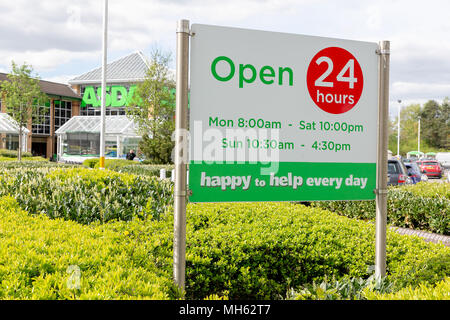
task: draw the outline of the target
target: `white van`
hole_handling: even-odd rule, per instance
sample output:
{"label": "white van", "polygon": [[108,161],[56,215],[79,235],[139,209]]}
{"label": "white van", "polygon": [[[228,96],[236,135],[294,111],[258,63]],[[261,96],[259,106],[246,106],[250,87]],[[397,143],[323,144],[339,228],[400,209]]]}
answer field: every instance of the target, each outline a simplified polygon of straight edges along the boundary
{"label": "white van", "polygon": [[442,166],[446,168],[446,169],[450,169],[450,152],[445,152],[447,153],[437,153],[436,156],[436,160],[440,162]]}

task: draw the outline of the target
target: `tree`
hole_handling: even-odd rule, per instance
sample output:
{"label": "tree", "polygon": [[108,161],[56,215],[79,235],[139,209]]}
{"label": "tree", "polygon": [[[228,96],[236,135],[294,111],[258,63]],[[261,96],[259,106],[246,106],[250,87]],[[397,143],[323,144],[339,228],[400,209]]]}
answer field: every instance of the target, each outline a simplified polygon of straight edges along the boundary
{"label": "tree", "polygon": [[171,76],[169,65],[171,58],[171,53],[164,53],[157,49],[154,49],[151,54],[151,63],[145,81],[138,85],[136,91],[134,98],[126,110],[128,116],[134,120],[138,126],[138,129],[143,138],[140,144],[140,148],[147,158],[156,164],[166,164],[171,162],[171,156],[174,145],[172,138],[172,134],[175,129],[175,124],[174,120],[175,112],[175,97],[174,93],[175,83]]}
{"label": "tree", "polygon": [[[405,156],[409,151],[413,151],[417,150],[418,144],[418,130],[419,116],[421,119],[421,142],[420,151],[425,153],[433,151],[436,152],[449,150],[450,144],[450,101],[445,98],[442,104],[432,100],[429,101],[422,107],[416,103],[401,109],[401,134],[400,153]],[[397,149],[397,139],[398,117],[390,123],[389,149],[395,152]]]}
{"label": "tree", "polygon": [[[400,154],[405,155],[410,151],[416,150],[418,145],[417,141],[418,133],[418,117],[420,113],[420,108],[421,108],[419,104],[413,104],[406,107],[402,108],[400,116],[401,117],[400,128]],[[397,149],[398,139],[398,116],[391,124],[391,130],[390,134],[389,145],[390,150],[396,153]]]}
{"label": "tree", "polygon": [[35,119],[36,114],[43,114],[42,106],[49,101],[47,95],[42,92],[39,83],[39,76],[32,76],[33,70],[32,65],[27,65],[26,63],[19,67],[13,60],[12,62],[12,71],[7,75],[8,80],[3,81],[1,84],[1,94],[6,105],[6,112],[16,121],[19,126],[19,141],[18,160],[22,161],[22,144],[23,128],[27,126],[31,119],[39,121],[39,119]]}
{"label": "tree", "polygon": [[441,144],[442,148],[446,150],[450,150],[450,102],[448,98],[445,98],[442,105],[442,131],[443,129],[442,136],[442,140]]}
{"label": "tree", "polygon": [[450,119],[449,120],[450,114],[449,110],[450,108],[448,99],[446,98],[441,105],[435,101],[429,101],[425,104],[423,109],[420,113],[421,119],[421,134],[424,140],[431,146],[437,149],[445,149],[449,147],[449,139],[450,131],[449,127]]}

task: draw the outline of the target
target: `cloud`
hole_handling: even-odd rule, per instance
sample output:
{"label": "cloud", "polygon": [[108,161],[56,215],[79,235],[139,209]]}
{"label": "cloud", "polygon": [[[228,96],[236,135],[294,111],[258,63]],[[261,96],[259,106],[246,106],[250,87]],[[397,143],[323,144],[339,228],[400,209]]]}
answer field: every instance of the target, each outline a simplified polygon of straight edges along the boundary
{"label": "cloud", "polygon": [[423,99],[444,98],[450,95],[450,83],[443,83],[435,84],[427,82],[420,83],[408,82],[395,82],[392,86],[392,95],[400,97],[405,96],[411,98],[419,99]]}
{"label": "cloud", "polygon": [[69,80],[74,78],[79,75],[59,75],[61,76],[48,77],[41,80],[44,80],[52,82],[68,84],[68,82]]}
{"label": "cloud", "polygon": [[13,60],[20,65],[24,63],[31,64],[36,71],[46,71],[54,69],[56,66],[65,64],[76,59],[93,59],[101,54],[98,52],[74,52],[56,49],[49,49],[51,50],[39,51],[25,51],[12,53],[8,51],[0,51],[0,64],[9,67]]}
{"label": "cloud", "polygon": [[366,23],[369,29],[376,30],[380,29],[382,26],[382,18],[381,9],[378,7],[371,5],[373,6],[369,6],[365,11],[365,14],[367,17]]}
{"label": "cloud", "polygon": [[[383,40],[391,40],[391,100],[439,98],[450,94],[450,45],[447,41],[450,28],[450,20],[447,16],[450,9],[450,3],[445,0],[435,0],[429,6],[418,0],[382,0],[378,1],[360,0],[335,1],[331,0],[316,1],[312,0],[228,0],[145,0],[109,0],[109,55],[117,58],[137,50],[146,52],[155,44],[175,53],[176,27],[177,20],[185,18],[194,23],[210,24],[348,39],[377,42]],[[0,68],[9,68],[11,59],[32,63],[36,70],[52,77],[73,73],[80,69],[80,74],[90,70],[91,66],[96,65],[101,53],[103,1],[79,0],[75,2],[67,0],[43,0],[37,1],[16,0],[1,2]]]}

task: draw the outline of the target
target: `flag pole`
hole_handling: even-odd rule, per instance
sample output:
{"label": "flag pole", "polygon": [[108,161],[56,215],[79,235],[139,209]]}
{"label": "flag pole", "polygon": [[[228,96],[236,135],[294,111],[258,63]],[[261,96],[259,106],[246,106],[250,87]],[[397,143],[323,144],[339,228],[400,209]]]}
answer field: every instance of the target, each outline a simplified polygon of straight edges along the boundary
{"label": "flag pole", "polygon": [[106,138],[105,140],[106,122],[106,90],[107,56],[107,50],[108,28],[108,0],[104,0],[104,7],[103,30],[103,52],[102,75],[102,85],[101,108],[101,122],[100,145],[100,169],[103,170],[105,169],[105,144]]}

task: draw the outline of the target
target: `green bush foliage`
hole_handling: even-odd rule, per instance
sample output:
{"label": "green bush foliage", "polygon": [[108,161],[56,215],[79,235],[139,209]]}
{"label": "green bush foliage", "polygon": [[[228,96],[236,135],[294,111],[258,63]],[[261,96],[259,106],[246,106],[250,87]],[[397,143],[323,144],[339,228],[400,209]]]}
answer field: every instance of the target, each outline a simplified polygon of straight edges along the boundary
{"label": "green bush foliage", "polygon": [[417,287],[409,286],[394,293],[383,293],[375,292],[368,290],[364,292],[365,298],[372,300],[450,300],[450,277],[441,281],[434,285],[426,284],[421,284]]}
{"label": "green bush foliage", "polygon": [[52,218],[61,218],[87,224],[98,221],[105,222],[112,220],[130,220],[134,217],[139,217],[144,219],[148,217],[158,219],[172,200],[172,184],[167,181],[160,181],[156,178],[119,173],[108,170],[104,171],[84,168],[60,168],[40,168],[0,169],[0,196],[13,195],[22,208],[32,214],[45,214]]}
{"label": "green bush foliage", "polygon": [[[254,203],[250,204],[216,204],[188,205],[187,220],[187,264],[186,299],[199,299],[218,297],[237,299],[282,299],[293,289],[299,291],[310,283],[320,283],[327,279],[334,279],[343,283],[352,278],[368,278],[374,259],[374,226],[370,223],[345,218],[324,210],[291,204]],[[171,285],[173,245],[173,210],[169,209],[160,220],[146,220],[114,221],[104,224],[98,222],[90,225],[83,225],[60,219],[50,220],[46,215],[28,216],[10,197],[0,202],[0,299],[133,299],[137,298],[152,299],[175,298],[179,296]],[[388,281],[395,290],[409,286],[414,288],[421,284],[433,285],[450,276],[450,248],[425,242],[420,239],[389,232],[387,249]],[[68,269],[73,264],[81,269],[81,284],[78,290],[67,289]],[[350,296],[367,286],[354,282],[346,285]],[[345,298],[345,290],[340,290],[341,298]]]}
{"label": "green bush foliage", "polygon": [[[135,162],[138,166],[139,164],[140,163],[131,161],[120,159],[106,159],[105,162],[105,168],[112,170],[116,170],[118,168],[126,166],[133,165]],[[100,163],[99,159],[88,159],[83,162],[83,166],[85,166],[89,168],[98,168],[100,167]]]}
{"label": "green bush foliage", "polygon": [[[226,296],[232,299],[275,299],[286,294],[290,288],[300,288],[306,284],[322,282],[326,277],[340,279],[345,276],[360,278],[367,278],[371,275],[368,271],[374,262],[374,246],[375,232],[373,224],[341,217],[328,211],[291,204],[259,204],[220,204],[192,205],[188,207],[187,244],[187,280],[186,289],[188,298],[196,299],[213,295]],[[421,283],[434,283],[443,279],[450,274],[450,249],[443,246],[427,243],[420,239],[403,236],[389,230],[387,253],[388,276],[387,280],[398,288]]]}
{"label": "green bush foliage", "polygon": [[390,293],[393,285],[384,279],[378,279],[374,276],[372,276],[367,279],[357,278],[351,278],[345,277],[340,280],[332,279],[332,281],[325,280],[319,284],[314,283],[303,286],[299,291],[292,290],[288,294],[288,299],[293,300],[367,300],[366,292],[373,294],[380,293],[378,294]]}
{"label": "green bush foliage", "polygon": [[[2,149],[0,149],[0,157],[5,158],[18,158],[18,151]],[[22,155],[22,157],[26,157],[29,158],[33,157],[31,153],[27,152],[23,152]]]}
{"label": "green bush foliage", "polygon": [[[106,159],[105,162],[105,168],[116,171],[117,170],[120,168],[127,166],[134,165],[135,162],[138,166],[140,164],[137,162],[126,160],[116,159],[118,160]],[[94,168],[100,168],[100,164],[98,160],[95,164]]]}
{"label": "green bush foliage", "polygon": [[[150,221],[144,225],[138,220],[86,226],[70,221],[53,220],[44,215],[33,217],[21,209],[12,197],[0,198],[0,300],[22,299],[43,300],[67,300],[74,299],[91,300],[154,299],[175,299],[179,297],[172,283],[170,268],[171,259],[159,252],[161,224]],[[143,238],[150,241],[142,241]]]}
{"label": "green bush foliage", "polygon": [[170,178],[172,175],[172,170],[174,170],[174,166],[170,165],[133,165],[129,166],[125,166],[117,169],[118,172],[133,174],[140,175],[151,176],[156,177],[160,177],[160,173],[161,169],[165,169],[166,171],[166,178]]}
{"label": "green bush foliage", "polygon": [[450,183],[430,183],[422,182],[414,185],[409,185],[401,188],[406,191],[410,192],[417,196],[425,197],[430,198],[436,198],[443,197],[450,200]]}
{"label": "green bush foliage", "polygon": [[[23,156],[22,161],[33,162],[48,162],[48,160],[44,158],[40,157],[24,157]],[[0,157],[0,162],[18,162],[18,159],[16,158],[4,157]]]}
{"label": "green bush foliage", "polygon": [[24,160],[21,162],[15,161],[1,162],[0,160],[0,169],[15,169],[26,168],[30,169],[47,168],[57,168],[55,167],[64,168],[73,168],[78,167],[80,166],[69,164],[64,164],[46,161],[30,161]]}
{"label": "green bush foliage", "polygon": [[[416,185],[405,187],[389,188],[388,195],[388,223],[395,226],[421,230],[447,235],[450,235],[450,184],[444,184],[421,183]],[[340,214],[351,218],[355,218],[367,220],[375,219],[376,206],[374,201],[364,201],[360,202],[350,201],[321,202],[313,203],[313,206],[317,206]]]}
{"label": "green bush foliage", "polygon": [[[130,174],[141,175],[159,177],[161,168],[166,170],[166,177],[169,178],[171,177],[171,172],[175,167],[172,165],[149,165],[137,162],[124,160],[116,160],[106,159],[105,162],[105,166],[107,169],[123,173],[128,173]],[[83,166],[90,168],[99,168],[99,159],[88,159],[83,162]]]}
{"label": "green bush foliage", "polygon": [[[83,162],[83,166],[94,169],[96,165],[99,164],[99,159],[88,159]],[[106,167],[106,162],[105,165]]]}

